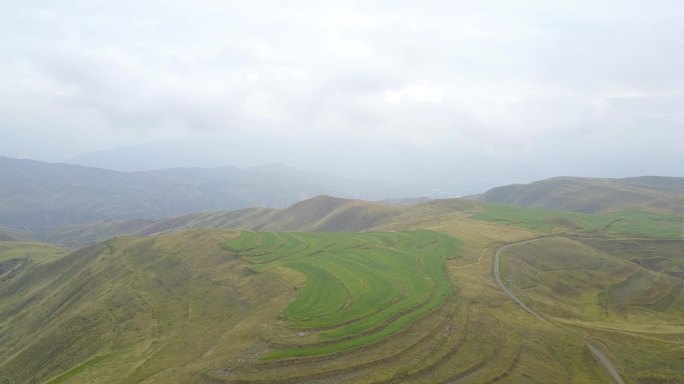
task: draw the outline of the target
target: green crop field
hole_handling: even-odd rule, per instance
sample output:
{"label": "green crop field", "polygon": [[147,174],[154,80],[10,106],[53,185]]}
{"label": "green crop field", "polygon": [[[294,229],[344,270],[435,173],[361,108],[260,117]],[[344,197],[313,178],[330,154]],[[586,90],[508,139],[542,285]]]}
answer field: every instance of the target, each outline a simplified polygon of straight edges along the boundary
{"label": "green crop field", "polygon": [[323,355],[346,350],[375,342],[400,331],[421,317],[439,308],[452,293],[452,287],[444,266],[444,259],[459,256],[459,243],[455,238],[427,230],[418,230],[390,233],[322,233],[318,234],[296,233],[243,232],[240,236],[225,243],[225,248],[248,260],[256,272],[279,266],[285,267],[303,274],[307,280],[298,290],[296,298],[282,311],[282,316],[295,334],[302,331],[313,332],[314,336],[304,339],[281,342],[281,347],[263,356],[262,360],[268,360]]}
{"label": "green crop field", "polygon": [[606,213],[596,213],[592,214],[549,210],[534,208],[527,208],[510,205],[494,203],[485,203],[483,211],[472,215],[476,219],[494,222],[501,224],[517,226],[538,232],[548,233],[555,229],[583,232],[604,232],[632,236],[641,236],[665,238],[674,238],[681,237],[683,228],[682,215],[674,213],[668,214],[658,214],[649,212],[629,211],[622,211]]}

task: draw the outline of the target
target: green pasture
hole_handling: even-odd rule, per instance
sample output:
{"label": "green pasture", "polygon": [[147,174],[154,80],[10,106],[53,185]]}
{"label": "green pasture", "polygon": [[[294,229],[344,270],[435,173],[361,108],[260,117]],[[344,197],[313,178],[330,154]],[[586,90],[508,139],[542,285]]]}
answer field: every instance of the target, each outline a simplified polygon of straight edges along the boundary
{"label": "green pasture", "polygon": [[682,215],[674,213],[667,214],[635,211],[622,211],[606,213],[596,213],[592,214],[549,210],[494,203],[485,203],[484,210],[473,215],[476,219],[521,227],[537,232],[548,233],[555,229],[567,230],[586,233],[605,232],[630,236],[638,236],[664,238],[676,238],[682,236]]}
{"label": "green pasture", "polygon": [[21,242],[13,241],[0,241],[0,261],[15,259],[30,259],[39,262],[43,262],[52,261],[60,258],[66,254],[66,251],[58,246],[40,243]]}
{"label": "green pasture", "polygon": [[306,281],[298,290],[297,297],[281,312],[291,329],[316,333],[315,339],[306,343],[280,348],[262,357],[267,360],[328,354],[372,343],[400,331],[421,317],[438,308],[453,292],[444,265],[444,259],[459,256],[459,242],[455,238],[428,230],[379,233],[290,233],[244,232],[238,237],[225,243],[224,247],[251,262],[254,270],[263,271],[275,266],[283,266],[301,273],[306,277]]}

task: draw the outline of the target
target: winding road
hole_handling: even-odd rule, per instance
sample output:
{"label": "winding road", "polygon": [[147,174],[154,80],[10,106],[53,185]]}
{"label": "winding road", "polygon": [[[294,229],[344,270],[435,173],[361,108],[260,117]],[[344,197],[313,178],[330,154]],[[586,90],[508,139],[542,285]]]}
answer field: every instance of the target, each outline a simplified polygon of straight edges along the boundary
{"label": "winding road", "polygon": [[[547,320],[529,307],[504,285],[500,275],[500,270],[499,266],[500,262],[500,256],[502,252],[511,247],[526,244],[547,238],[549,236],[544,236],[504,245],[498,248],[494,254],[493,267],[492,272],[494,276],[495,280],[498,285],[513,301],[530,314],[542,322],[552,325],[556,325]],[[608,358],[600,350],[585,339],[582,339],[588,348],[598,361],[599,361],[617,384],[626,384],[623,380]]]}

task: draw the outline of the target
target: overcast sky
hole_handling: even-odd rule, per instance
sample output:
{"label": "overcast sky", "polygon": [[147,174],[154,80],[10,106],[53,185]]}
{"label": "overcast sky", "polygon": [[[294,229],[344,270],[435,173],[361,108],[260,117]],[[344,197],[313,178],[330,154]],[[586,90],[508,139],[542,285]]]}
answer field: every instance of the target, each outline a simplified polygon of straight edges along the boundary
{"label": "overcast sky", "polygon": [[442,169],[486,167],[495,168],[497,163],[516,164],[540,171],[536,175],[572,174],[594,176],[622,176],[647,173],[684,176],[684,7],[682,0],[514,1],[226,1],[135,1],[1,0],[0,11],[0,155],[55,161],[70,159],[83,153],[154,143],[148,147],[184,151],[188,165],[245,165],[274,162],[338,173],[371,175],[400,167],[420,173],[442,174]]}

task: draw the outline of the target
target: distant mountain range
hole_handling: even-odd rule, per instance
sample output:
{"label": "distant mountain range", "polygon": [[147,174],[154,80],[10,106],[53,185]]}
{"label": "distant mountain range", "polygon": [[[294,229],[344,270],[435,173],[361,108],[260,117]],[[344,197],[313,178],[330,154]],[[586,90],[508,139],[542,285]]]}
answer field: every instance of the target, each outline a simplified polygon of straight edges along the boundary
{"label": "distant mountain range", "polygon": [[651,176],[620,179],[602,179],[571,177],[559,177],[526,184],[518,184],[494,188],[480,195],[464,198],[433,200],[423,198],[409,199],[391,199],[375,202],[326,196],[317,196],[297,203],[285,209],[251,208],[225,212],[203,212],[159,219],[105,220],[93,223],[60,227],[40,233],[40,238],[45,241],[59,243],[75,247],[123,235],[155,235],[182,229],[207,227],[240,230],[335,232],[342,231],[352,232],[368,230],[372,228],[391,228],[392,222],[431,217],[478,208],[479,201],[493,202],[553,210],[590,213],[632,210],[662,213],[684,213],[684,178],[656,177]]}
{"label": "distant mountain range", "polygon": [[[566,177],[559,177],[526,184],[517,184],[494,188],[471,199],[455,199],[430,202],[427,198],[386,199],[392,195],[392,188],[380,183],[351,180],[296,169],[281,165],[269,165],[247,168],[184,168],[139,172],[122,172],[60,163],[56,164],[0,157],[0,236],[16,239],[37,239],[77,246],[121,235],[150,235],[183,228],[214,227],[233,229],[319,231],[360,231],[390,223],[397,218],[427,209],[439,213],[477,200],[556,210],[591,213],[633,209],[654,212],[684,212],[684,178],[647,176],[621,179]],[[401,205],[413,205],[418,208],[402,209]]]}
{"label": "distant mountain range", "polygon": [[241,169],[229,167],[207,169],[199,168],[185,168],[140,172],[123,172],[59,163],[49,163],[0,157],[0,225],[37,231],[67,225],[81,224],[104,220],[153,219],[204,211],[220,211],[235,210],[250,207],[286,207],[297,202],[317,195],[328,194],[345,197],[375,199],[390,197],[391,191],[379,183],[338,178],[318,173],[304,171],[281,165],[268,165]]}
{"label": "distant mountain range", "polygon": [[106,220],[93,223],[56,228],[39,234],[42,240],[77,247],[117,236],[128,235],[147,236],[192,228],[218,228],[267,231],[356,232],[382,227],[390,227],[398,220],[410,220],[461,211],[477,206],[477,201],[466,199],[454,199],[422,201],[412,205],[406,204],[395,206],[384,203],[324,196],[318,196],[295,204],[285,209],[251,208],[227,212],[202,212],[155,220],[146,220],[140,219],[123,221],[115,220]]}

